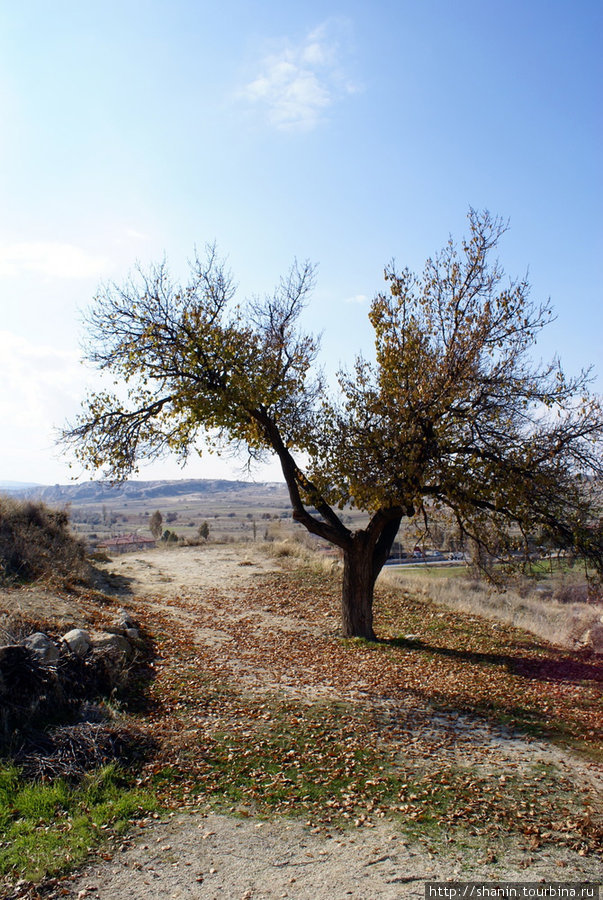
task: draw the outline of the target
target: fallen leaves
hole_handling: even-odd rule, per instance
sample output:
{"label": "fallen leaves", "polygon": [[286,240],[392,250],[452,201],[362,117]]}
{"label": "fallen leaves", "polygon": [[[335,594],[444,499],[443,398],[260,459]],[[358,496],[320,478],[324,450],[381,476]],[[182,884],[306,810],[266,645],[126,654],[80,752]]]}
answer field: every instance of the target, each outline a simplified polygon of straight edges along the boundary
{"label": "fallen leaves", "polygon": [[[186,603],[187,619],[178,620],[179,599],[171,600],[163,617],[154,611],[145,624],[155,634],[161,657],[157,662],[147,722],[163,745],[160,754],[144,773],[170,805],[191,807],[206,803],[242,814],[301,815],[314,827],[349,824],[371,828],[380,817],[395,817],[411,835],[455,829],[493,841],[511,833],[525,836],[532,851],[552,842],[589,853],[603,844],[600,817],[588,814],[575,785],[552,768],[534,765],[530,758],[513,758],[505,745],[510,729],[595,749],[601,733],[601,670],[511,629],[500,633],[478,618],[434,610],[425,599],[387,592],[379,596],[378,621],[387,622],[385,640],[377,645],[339,639],[335,626],[339,587],[327,576],[308,569],[302,575],[265,575],[233,601],[217,593]],[[230,637],[227,642],[210,640],[215,630]],[[397,638],[412,633],[413,642]]]}

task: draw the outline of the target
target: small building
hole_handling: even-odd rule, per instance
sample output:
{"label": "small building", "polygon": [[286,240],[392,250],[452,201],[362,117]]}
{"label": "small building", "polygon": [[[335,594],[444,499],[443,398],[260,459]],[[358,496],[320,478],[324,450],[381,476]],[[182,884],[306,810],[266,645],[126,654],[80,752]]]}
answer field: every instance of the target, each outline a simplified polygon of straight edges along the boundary
{"label": "small building", "polygon": [[154,548],[157,542],[154,538],[134,533],[128,534],[121,534],[98,543],[98,547],[104,549],[110,553],[118,554]]}

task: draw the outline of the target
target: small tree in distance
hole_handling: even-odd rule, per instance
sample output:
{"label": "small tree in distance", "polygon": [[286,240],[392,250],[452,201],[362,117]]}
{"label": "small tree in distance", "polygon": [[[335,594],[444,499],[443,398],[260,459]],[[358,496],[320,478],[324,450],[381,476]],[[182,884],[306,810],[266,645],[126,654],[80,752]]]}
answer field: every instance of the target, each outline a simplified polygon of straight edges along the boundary
{"label": "small tree in distance", "polygon": [[154,538],[157,540],[161,537],[162,533],[162,529],[163,519],[161,512],[157,510],[149,517],[149,529]]}
{"label": "small tree in distance", "polygon": [[[63,434],[84,464],[116,480],[128,477],[139,461],[173,451],[185,461],[200,430],[217,443],[246,448],[252,460],[276,453],[287,485],[294,518],[312,533],[341,548],[343,555],[342,634],[373,639],[373,589],[403,519],[421,519],[426,527],[442,507],[448,509],[462,534],[485,554],[507,554],[517,540],[543,528],[562,546],[570,547],[603,570],[602,534],[591,527],[597,513],[596,480],[602,477],[603,413],[600,401],[589,393],[589,372],[567,379],[557,359],[545,366],[532,363],[528,354],[551,315],[549,306],[532,304],[526,280],[505,282],[501,267],[488,259],[506,228],[499,218],[469,210],[470,234],[459,249],[451,239],[442,251],[427,263],[421,276],[390,266],[385,271],[386,290],[374,298],[368,315],[375,334],[376,362],[358,357],[352,371],[339,374],[339,396],[329,397],[319,374],[312,374],[318,348],[315,338],[299,330],[298,319],[314,282],[311,265],[294,266],[271,296],[233,307],[234,283],[210,247],[206,260],[195,259],[188,285],[174,286],[164,263],[120,287],[112,283],[99,292],[88,318],[90,361],[127,382],[129,403],[103,392],[89,397],[80,420]],[[368,526],[352,532],[339,511],[349,504],[369,513]]]}

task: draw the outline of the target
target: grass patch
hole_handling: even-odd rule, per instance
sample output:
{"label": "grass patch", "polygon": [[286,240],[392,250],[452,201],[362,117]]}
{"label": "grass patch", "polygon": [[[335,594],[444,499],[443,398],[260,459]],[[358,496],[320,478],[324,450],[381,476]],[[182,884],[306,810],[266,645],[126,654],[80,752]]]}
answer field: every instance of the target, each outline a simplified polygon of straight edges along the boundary
{"label": "grass patch", "polygon": [[[463,565],[452,565],[448,566],[440,565],[429,565],[429,562],[424,564],[409,564],[396,568],[387,567],[382,570],[383,574],[386,576],[392,576],[396,579],[412,581],[413,579],[420,580],[427,578],[443,579],[463,577],[467,577],[467,566]],[[389,577],[385,577],[385,581],[389,580]]]}
{"label": "grass patch", "polygon": [[109,836],[124,832],[135,819],[157,808],[157,801],[149,791],[133,790],[124,774],[116,766],[110,765],[84,778],[79,785],[71,785],[63,780],[42,783],[27,781],[15,767],[0,767],[0,878],[11,881],[19,879],[36,882],[47,876],[58,875],[81,864],[90,852],[107,840]]}

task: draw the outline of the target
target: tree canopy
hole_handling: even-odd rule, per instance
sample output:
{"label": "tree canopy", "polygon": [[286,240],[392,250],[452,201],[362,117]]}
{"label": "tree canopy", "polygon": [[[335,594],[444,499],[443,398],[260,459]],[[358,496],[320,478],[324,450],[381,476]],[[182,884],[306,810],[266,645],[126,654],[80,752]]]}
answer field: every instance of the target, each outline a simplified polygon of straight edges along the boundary
{"label": "tree canopy", "polygon": [[[279,458],[295,518],[311,532],[341,548],[344,559],[342,616],[343,634],[374,638],[372,619],[373,586],[404,518],[421,518],[427,528],[439,510],[447,510],[463,534],[486,554],[501,557],[537,531],[585,556],[601,574],[603,567],[600,488],[603,474],[603,412],[600,400],[589,391],[590,370],[567,378],[557,358],[545,365],[532,360],[535,341],[552,316],[550,305],[533,303],[527,279],[509,280],[491,255],[507,227],[499,218],[470,209],[468,237],[459,246],[452,240],[426,264],[421,276],[389,264],[385,271],[386,290],[375,296],[368,315],[375,335],[375,360],[358,357],[351,371],[340,372],[338,392],[328,392],[316,364],[318,341],[300,328],[299,319],[315,280],[312,266],[295,264],[270,296],[236,305],[234,282],[213,248],[192,263],[189,282],[174,285],[164,262],[121,285],[108,284],[96,297],[88,317],[87,358],[126,385],[127,400],[102,392],[88,397],[80,419],[63,434],[84,464],[116,480],[132,474],[139,460],[174,452],[185,462],[201,431],[215,443],[244,448],[253,460],[272,452]],[[369,513],[369,525],[352,532],[338,511],[349,504]]]}

